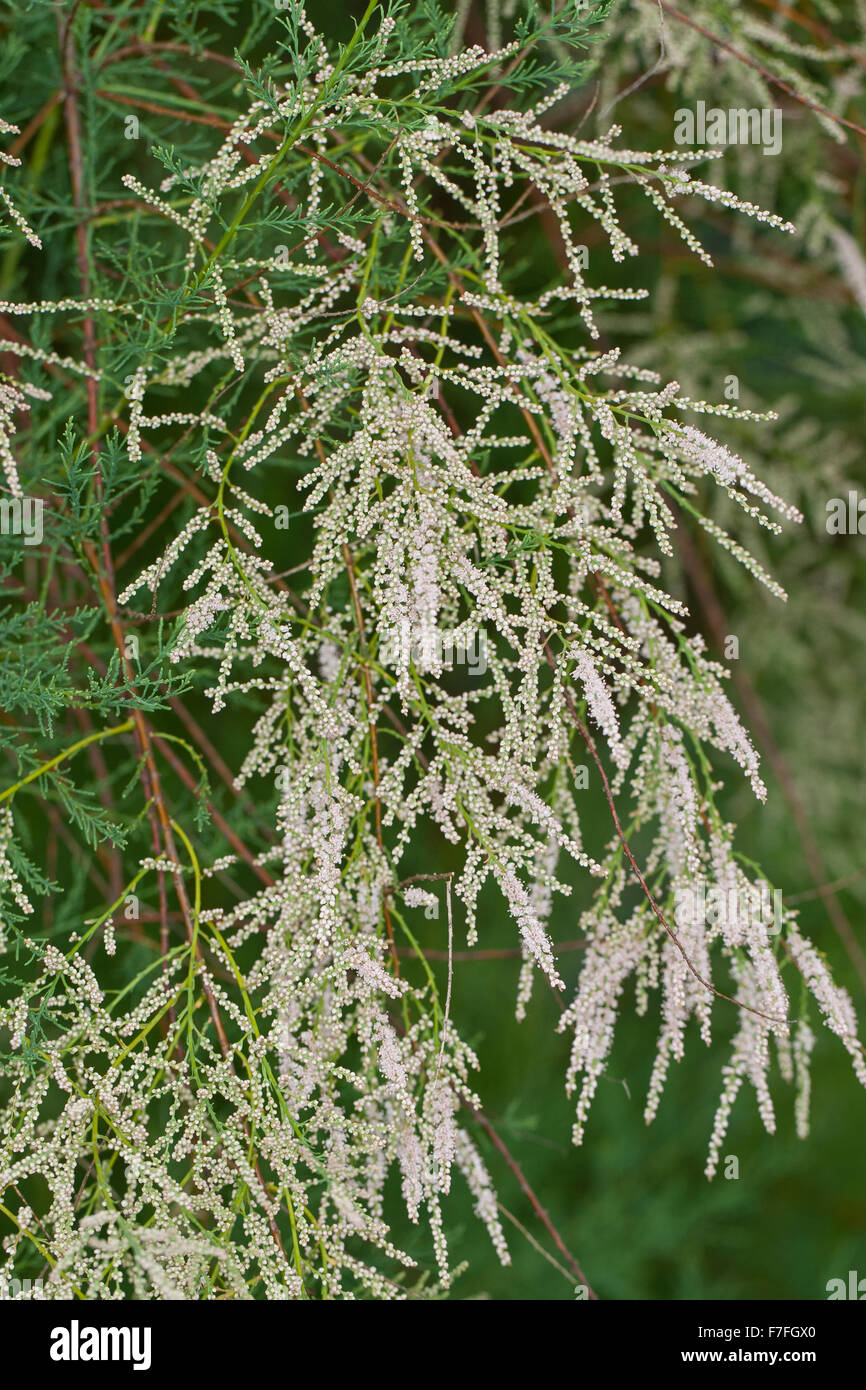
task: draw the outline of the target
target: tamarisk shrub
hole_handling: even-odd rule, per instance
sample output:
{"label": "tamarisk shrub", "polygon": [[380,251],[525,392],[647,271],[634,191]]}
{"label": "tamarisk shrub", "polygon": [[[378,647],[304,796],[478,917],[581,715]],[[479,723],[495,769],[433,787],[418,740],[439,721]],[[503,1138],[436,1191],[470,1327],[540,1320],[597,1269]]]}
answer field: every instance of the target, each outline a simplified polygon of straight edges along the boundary
{"label": "tamarisk shrub", "polygon": [[[3,537],[17,605],[6,612],[3,746],[12,775],[0,798],[6,1104],[0,1125],[4,1276],[47,1268],[45,1297],[439,1297],[457,1272],[442,1219],[453,1181],[466,1182],[500,1260],[510,1261],[492,1181],[477,1142],[478,1061],[451,1017],[452,959],[443,992],[418,939],[420,910],[469,944],[482,941],[480,894],[510,917],[523,957],[515,1009],[523,1018],[535,984],[565,992],[547,927],[554,897],[593,883],[579,922],[586,955],[557,1025],[573,1039],[566,1079],[580,1144],[630,979],[642,1014],[658,993],[662,1020],[645,1114],[652,1118],[692,1017],[708,1043],[715,997],[739,1016],[706,1166],[713,1176],[735,1093],[748,1080],[768,1131],[776,1125],[768,1078],[771,1052],[797,1088],[797,1128],[805,1134],[814,1019],[835,1031],[866,1083],[852,1007],[793,913],[683,911],[700,882],[729,904],[766,900],[770,886],[738,852],[716,802],[722,775],[740,776],[764,799],[757,756],[682,601],[661,586],[661,558],[677,556],[677,524],[700,527],[781,600],[780,586],[703,505],[714,488],[771,534],[800,516],[703,424],[765,416],[695,398],[602,340],[597,318],[646,293],[604,280],[639,253],[626,217],[639,197],[708,265],[712,259],[686,218],[701,203],[753,220],[768,239],[791,235],[790,223],[698,175],[706,150],[636,148],[615,124],[591,138],[557,123],[556,110],[586,70],[607,6],[517,7],[510,34],[491,52],[462,39],[435,5],[370,3],[342,46],[324,38],[299,0],[256,7],[233,59],[201,25],[235,23],[225,5],[121,10],[71,6],[32,22],[60,99],[41,118],[58,141],[37,143],[33,181],[13,173],[1,196],[40,297],[4,300],[0,448],[9,495],[43,498],[45,537],[32,553]],[[388,1227],[398,1188],[409,1218],[427,1226],[436,1275],[429,1285]],[[562,271],[519,263],[513,229],[531,217],[555,226]],[[39,159],[66,183],[68,207],[38,198]],[[604,795],[605,825],[586,824],[584,773]],[[39,106],[23,91],[2,136],[15,137]],[[478,646],[486,658],[461,672],[447,650]],[[141,121],[138,141],[121,134],[131,107]],[[46,824],[66,863],[44,855]],[[187,705],[204,694],[204,728]],[[589,257],[580,234],[601,232]]]}

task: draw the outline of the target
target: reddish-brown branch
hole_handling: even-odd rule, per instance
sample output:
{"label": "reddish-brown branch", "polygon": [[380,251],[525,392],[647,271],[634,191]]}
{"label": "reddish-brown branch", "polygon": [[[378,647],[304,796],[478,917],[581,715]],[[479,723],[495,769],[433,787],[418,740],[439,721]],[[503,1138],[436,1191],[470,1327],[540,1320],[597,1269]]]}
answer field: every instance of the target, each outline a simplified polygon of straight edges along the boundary
{"label": "reddish-brown branch", "polygon": [[25,126],[21,132],[8,147],[8,155],[17,156],[28,143],[63,97],[63,92],[58,89],[44,104]]}
{"label": "reddish-brown branch", "polygon": [[194,50],[187,44],[169,41],[146,41],[142,39],[136,39],[129,44],[115,50],[107,55],[99,66],[100,71],[106,67],[131,56],[146,56],[153,53],[163,52],[181,54],[196,61],[205,60],[226,66],[238,72],[243,72],[243,68],[233,59],[209,49]]}
{"label": "reddish-brown branch", "polygon": [[[153,734],[140,707],[131,711],[140,758],[140,776],[145,794],[155,854],[159,854],[161,845],[167,858],[178,867],[171,874],[190,943],[203,963],[192,910],[185,885],[153,747]],[[85,205],[82,142],[78,102],[78,79],[72,22],[63,23],[58,15],[64,78],[64,110],[73,206],[78,214],[76,230],[77,259],[82,297],[88,299],[90,288],[86,221],[81,215]],[[101,516],[101,547],[86,543],[84,549],[104,603],[112,635],[129,688],[134,692],[134,674],[127,650],[124,630],[118,611],[107,516],[103,508]],[[87,378],[89,432],[92,443],[96,497],[100,501],[104,492],[96,441],[100,432],[96,381],[92,375]],[[222,1056],[230,1062],[232,1051],[213,990],[205,978],[201,983]],[[93,320],[88,313],[83,323],[84,359],[90,369],[96,368]],[[254,1167],[264,1194],[269,1226],[273,1240],[285,1258],[282,1239],[267,1196],[265,1183],[256,1161]],[[163,934],[167,941],[167,926]]]}
{"label": "reddish-brown branch", "polygon": [[589,1300],[598,1301],[598,1296],[587,1279],[578,1261],[568,1248],[551,1220],[547,1210],[543,1207],[520,1166],[495,1128],[483,1113],[471,1105],[467,1104],[468,1109],[500,1154],[520,1185],[534,1212],[548,1233],[557,1249],[566,1261],[577,1279],[587,1289]]}
{"label": "reddish-brown branch", "polygon": [[[274,879],[255,859],[247,847],[212,803],[206,799],[205,807],[214,824],[220,831],[237,854],[266,886],[273,886]],[[190,792],[195,796],[197,788],[195,779],[169,744],[157,734],[154,739],[160,743],[163,756]]]}

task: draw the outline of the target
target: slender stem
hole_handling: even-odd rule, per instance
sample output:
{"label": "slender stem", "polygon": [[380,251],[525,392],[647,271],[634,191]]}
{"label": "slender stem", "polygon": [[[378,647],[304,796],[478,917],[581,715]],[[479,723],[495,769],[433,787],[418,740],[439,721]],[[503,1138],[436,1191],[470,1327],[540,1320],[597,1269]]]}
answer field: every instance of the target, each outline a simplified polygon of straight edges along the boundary
{"label": "slender stem", "polygon": [[73,756],[79,751],[91,744],[99,742],[114,736],[132,731],[134,725],[132,720],[128,720],[121,724],[105,730],[97,731],[79,740],[68,748],[42,764],[12,786],[0,793],[0,802],[7,800],[23,787],[40,778],[52,769]]}

